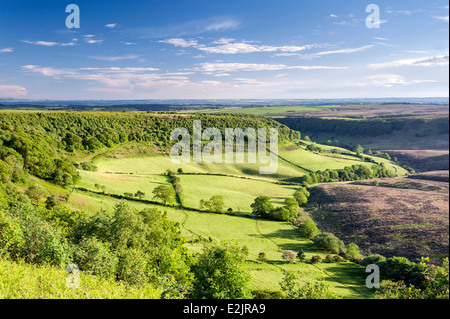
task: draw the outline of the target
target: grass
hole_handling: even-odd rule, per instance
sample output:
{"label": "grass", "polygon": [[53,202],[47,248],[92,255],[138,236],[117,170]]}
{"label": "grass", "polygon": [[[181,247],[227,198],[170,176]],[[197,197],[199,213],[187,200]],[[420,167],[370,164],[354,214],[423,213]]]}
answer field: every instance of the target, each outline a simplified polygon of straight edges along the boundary
{"label": "grass", "polygon": [[256,197],[263,195],[271,197],[274,204],[282,205],[286,197],[291,197],[298,187],[289,185],[280,185],[269,182],[256,180],[222,176],[198,175],[179,175],[180,183],[182,187],[184,199],[184,205],[188,207],[199,208],[199,202],[201,199],[208,200],[214,195],[220,195],[224,196],[225,208],[231,207],[234,211],[247,212],[251,211],[250,206]]}
{"label": "grass", "polygon": [[102,278],[92,275],[87,275],[79,271],[79,288],[68,288],[65,281],[69,274],[63,269],[47,266],[41,266],[22,263],[24,262],[11,262],[0,259],[0,299],[156,299],[160,298],[161,291],[148,284],[141,287],[133,286],[118,282],[113,279]]}
{"label": "grass", "polygon": [[141,198],[151,200],[153,197],[152,191],[157,187],[161,185],[170,185],[166,176],[162,175],[132,175],[108,173],[84,171],[80,170],[79,172],[81,179],[77,186],[93,191],[100,191],[95,186],[96,184],[105,186],[105,191],[106,193],[122,195],[126,192],[135,194],[138,190],[146,194]]}

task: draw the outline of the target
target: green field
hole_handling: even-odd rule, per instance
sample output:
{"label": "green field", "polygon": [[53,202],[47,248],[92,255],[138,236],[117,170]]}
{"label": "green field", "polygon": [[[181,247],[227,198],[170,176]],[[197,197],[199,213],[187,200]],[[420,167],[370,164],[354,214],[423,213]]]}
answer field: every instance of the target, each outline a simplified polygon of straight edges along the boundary
{"label": "green field", "polygon": [[251,212],[250,206],[256,197],[263,195],[271,197],[274,204],[282,205],[285,198],[293,195],[293,194],[298,187],[290,185],[280,185],[269,182],[263,181],[222,176],[202,175],[180,175],[180,182],[182,187],[185,200],[184,201],[184,206],[198,208],[200,199],[208,200],[212,195],[223,195],[226,208],[231,207],[234,211],[245,212]]}

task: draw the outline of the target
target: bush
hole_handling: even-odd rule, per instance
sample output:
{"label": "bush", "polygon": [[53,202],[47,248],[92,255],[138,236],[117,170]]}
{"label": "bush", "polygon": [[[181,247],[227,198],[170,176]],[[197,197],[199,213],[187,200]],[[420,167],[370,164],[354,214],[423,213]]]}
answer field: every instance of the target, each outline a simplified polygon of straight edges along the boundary
{"label": "bush", "polygon": [[295,263],[297,254],[295,251],[289,250],[284,250],[282,254],[282,259],[288,262],[289,263]]}
{"label": "bush", "polygon": [[260,252],[258,255],[258,259],[263,262],[266,262],[268,259],[267,254],[264,252]]}
{"label": "bush", "polygon": [[130,284],[141,286],[149,282],[152,272],[149,270],[148,259],[141,251],[134,249],[127,249],[120,252],[118,258],[118,262],[117,279],[122,280]]}
{"label": "bush", "polygon": [[301,261],[304,261],[306,257],[306,255],[304,251],[302,250],[304,249],[300,249],[297,254],[297,258]]}
{"label": "bush", "polygon": [[312,256],[311,261],[312,264],[319,263],[323,262],[322,261],[322,260],[321,256],[317,255],[313,255],[315,256]]}
{"label": "bush", "polygon": [[353,262],[357,263],[361,261],[362,260],[362,256],[359,250],[359,247],[354,243],[350,243],[347,248],[347,250],[345,254],[345,258]]}
{"label": "bush", "polygon": [[385,257],[377,254],[372,254],[374,255],[370,255],[362,259],[359,263],[361,265],[365,267],[370,264],[374,264],[385,261],[386,259]]}
{"label": "bush", "polygon": [[[67,242],[60,232],[60,231],[52,227],[50,224],[39,217],[41,208],[30,205],[21,206],[17,205],[9,209],[4,211],[3,216],[7,215],[11,218],[4,219],[8,222],[14,222],[14,232],[9,234],[6,239],[9,244],[6,244],[9,254],[15,258],[22,258],[29,263],[36,263],[40,264],[47,263],[58,266],[65,266],[71,262],[71,251]],[[5,238],[2,231],[3,241]]]}
{"label": "bush", "polygon": [[330,255],[326,255],[325,260],[327,261],[325,262],[332,263],[335,261],[334,256]]}
{"label": "bush", "polygon": [[329,251],[336,254],[342,251],[345,247],[344,243],[333,234],[324,232],[314,237],[314,243],[317,248]]}
{"label": "bush", "polygon": [[204,252],[199,257],[196,264],[192,268],[194,275],[194,283],[191,297],[195,299],[232,299],[251,298],[251,293],[249,287],[249,283],[251,278],[249,273],[244,269],[244,263],[247,257],[242,248],[235,244],[225,243],[221,243],[216,245],[212,245],[206,248]]}
{"label": "bush", "polygon": [[290,273],[285,272],[284,277],[280,284],[281,288],[285,295],[286,299],[339,299],[343,297],[335,293],[328,283],[321,281],[315,281],[311,283],[299,284],[296,276]]}
{"label": "bush", "polygon": [[372,186],[378,186],[379,185],[379,181],[376,180],[372,182]]}
{"label": "bush", "polygon": [[299,226],[298,229],[301,236],[312,240],[319,232],[319,230],[316,225],[314,221],[311,218],[307,218],[304,223]]}
{"label": "bush", "polygon": [[108,245],[100,241],[94,237],[88,237],[82,239],[80,243],[76,247],[74,254],[74,263],[78,265],[81,271],[83,271],[89,274],[99,275],[105,277],[115,276],[117,274],[118,258],[114,254],[110,252]]}

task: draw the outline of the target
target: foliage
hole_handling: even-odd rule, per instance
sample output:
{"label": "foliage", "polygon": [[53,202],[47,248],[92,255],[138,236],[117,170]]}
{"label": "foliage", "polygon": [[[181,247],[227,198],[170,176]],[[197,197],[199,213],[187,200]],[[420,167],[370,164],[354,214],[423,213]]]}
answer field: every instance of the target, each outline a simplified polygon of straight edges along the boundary
{"label": "foliage", "polygon": [[314,221],[310,218],[307,218],[298,228],[300,235],[301,236],[312,240],[319,232],[319,230],[316,225]]}
{"label": "foliage", "polygon": [[195,279],[192,292],[192,298],[197,299],[232,299],[251,298],[251,293],[248,285],[251,277],[242,266],[246,259],[246,255],[241,247],[236,244],[226,243],[219,244],[214,244],[205,248],[204,252],[198,257],[196,264],[192,267]]}
{"label": "foliage", "polygon": [[345,246],[343,242],[333,234],[325,232],[324,232],[314,237],[314,244],[317,248],[326,250],[336,254],[344,250]]}
{"label": "foliage", "polygon": [[389,177],[393,177],[394,175],[383,163],[380,165],[373,165],[370,167],[361,164],[357,165],[347,166],[343,169],[337,170],[333,170],[327,169],[309,173],[301,178],[301,182],[304,184],[310,184],[323,183],[345,181],[363,180],[367,179]]}
{"label": "foliage", "polygon": [[354,243],[350,243],[347,247],[347,249],[345,253],[345,258],[353,262],[359,263],[362,259],[362,256],[360,252],[359,247]]}
{"label": "foliage", "polygon": [[200,200],[200,209],[205,209],[209,212],[218,213],[223,213],[225,212],[225,208],[224,197],[220,195],[213,195],[208,201],[202,200]]}
{"label": "foliage", "polygon": [[22,262],[12,262],[4,260],[0,258],[0,299],[115,299],[160,299],[161,291],[153,285],[149,284],[139,287],[127,284],[122,281],[116,281],[112,278],[107,278],[90,275],[88,275],[82,271],[79,272],[80,278],[79,277],[80,289],[67,288],[66,284],[66,280],[68,273],[63,269],[46,265],[26,264]]}
{"label": "foliage", "polygon": [[303,206],[308,202],[308,197],[311,195],[305,187],[300,187],[293,195],[296,200],[298,203],[298,205]]}
{"label": "foliage", "polygon": [[372,254],[374,255],[370,255],[362,259],[359,263],[361,265],[366,267],[367,265],[372,264],[376,264],[384,261],[387,259],[383,256],[378,254]]}
{"label": "foliage", "polygon": [[318,255],[315,255],[311,257],[311,263],[313,264],[317,263],[321,263],[322,261],[322,257]]}
{"label": "foliage", "polygon": [[73,236],[76,242],[81,242],[83,238],[94,236],[102,242],[111,244],[111,250],[119,257],[118,272],[118,278],[133,283],[141,284],[151,280],[156,280],[156,277],[168,274],[172,275],[181,282],[186,282],[190,281],[189,266],[191,257],[184,246],[184,239],[182,238],[179,224],[169,221],[166,214],[154,209],[147,209],[139,211],[123,203],[118,203],[115,208],[111,218],[102,211],[95,215],[83,218],[74,229]]}
{"label": "foliage", "polygon": [[41,264],[46,263],[58,266],[66,266],[71,260],[71,251],[67,242],[59,230],[51,226],[50,224],[39,217],[41,208],[30,205],[13,205],[12,207],[2,209],[0,227],[12,226],[14,230],[9,230],[0,236],[0,240],[3,241],[6,248],[6,252],[15,260],[22,259],[29,263],[36,263]]}
{"label": "foliage", "polygon": [[166,185],[160,185],[153,190],[154,198],[161,200],[165,207],[167,204],[171,204],[175,202],[175,192],[173,188],[173,187]]}
{"label": "foliage", "polygon": [[266,262],[268,259],[266,252],[260,252],[258,255],[258,259],[263,262]]}
{"label": "foliage", "polygon": [[282,259],[288,262],[289,263],[295,263],[297,254],[295,251],[289,250],[284,250],[282,254]]}
{"label": "foliage", "polygon": [[94,237],[87,237],[82,239],[75,249],[73,258],[74,262],[81,270],[88,274],[99,275],[105,277],[111,277],[117,275],[118,258],[114,253],[110,251],[110,245],[102,242]]}
{"label": "foliage", "polygon": [[280,284],[281,288],[285,295],[287,299],[338,299],[343,298],[337,294],[331,289],[330,285],[323,281],[315,281],[311,283],[309,282],[302,284],[298,284],[298,279],[294,274],[284,271],[284,277]]}
{"label": "foliage", "polygon": [[277,220],[285,221],[289,221],[294,218],[298,216],[299,210],[298,204],[294,198],[285,198],[285,206],[275,208],[270,201],[270,197],[264,195],[256,198],[251,205],[252,210],[252,214],[253,214],[261,218]]}
{"label": "foliage", "polygon": [[252,210],[252,214],[253,214],[261,218],[270,218],[271,214],[271,213],[274,209],[273,205],[270,201],[270,197],[264,195],[256,198],[255,200],[251,205]]}
{"label": "foliage", "polygon": [[297,259],[298,257],[299,261],[304,261],[306,257],[306,255],[303,249],[300,249],[297,254]]}

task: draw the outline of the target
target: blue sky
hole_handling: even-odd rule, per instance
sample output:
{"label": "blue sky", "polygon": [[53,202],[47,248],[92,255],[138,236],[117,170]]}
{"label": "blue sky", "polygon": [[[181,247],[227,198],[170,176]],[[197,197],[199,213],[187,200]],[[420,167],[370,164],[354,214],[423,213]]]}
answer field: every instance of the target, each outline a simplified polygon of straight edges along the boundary
{"label": "blue sky", "polygon": [[[315,1],[269,0],[197,0],[101,1],[97,0],[47,1],[24,1],[0,0],[0,98],[49,99],[278,99],[393,97],[448,97],[449,73],[449,7],[447,1],[351,1],[321,0]],[[72,3],[80,7],[80,28],[67,28],[65,8]],[[380,28],[366,27],[366,6],[372,3],[378,5],[380,12]]]}

